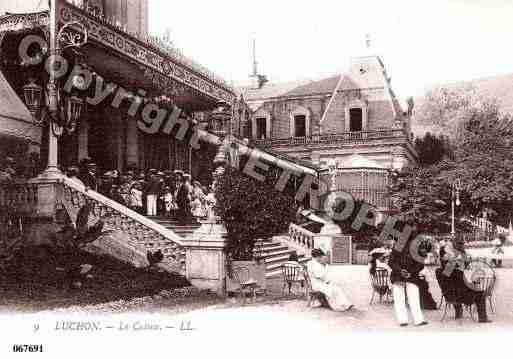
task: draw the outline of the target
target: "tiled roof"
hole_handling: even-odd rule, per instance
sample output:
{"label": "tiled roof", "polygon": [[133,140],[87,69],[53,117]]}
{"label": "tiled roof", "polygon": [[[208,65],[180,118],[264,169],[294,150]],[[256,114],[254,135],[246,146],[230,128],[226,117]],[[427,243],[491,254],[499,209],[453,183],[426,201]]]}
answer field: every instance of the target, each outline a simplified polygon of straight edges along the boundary
{"label": "tiled roof", "polygon": [[246,101],[252,101],[271,98],[280,97],[295,88],[304,84],[308,82],[308,80],[299,80],[295,81],[280,83],[269,83],[265,84],[262,88],[256,89],[249,87],[242,87],[238,89],[243,95]]}

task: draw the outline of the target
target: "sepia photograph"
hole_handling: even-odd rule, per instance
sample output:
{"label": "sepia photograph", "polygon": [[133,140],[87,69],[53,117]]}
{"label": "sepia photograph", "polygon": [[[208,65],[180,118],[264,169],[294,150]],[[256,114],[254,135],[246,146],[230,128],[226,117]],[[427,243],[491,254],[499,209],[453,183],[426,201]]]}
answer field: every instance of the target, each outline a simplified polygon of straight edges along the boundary
{"label": "sepia photograph", "polygon": [[26,353],[53,358],[105,356],[136,358],[155,356],[178,357],[372,357],[493,356],[506,349],[513,324],[513,0],[362,0],[358,1],[226,0],[0,0],[0,358],[16,358]]}

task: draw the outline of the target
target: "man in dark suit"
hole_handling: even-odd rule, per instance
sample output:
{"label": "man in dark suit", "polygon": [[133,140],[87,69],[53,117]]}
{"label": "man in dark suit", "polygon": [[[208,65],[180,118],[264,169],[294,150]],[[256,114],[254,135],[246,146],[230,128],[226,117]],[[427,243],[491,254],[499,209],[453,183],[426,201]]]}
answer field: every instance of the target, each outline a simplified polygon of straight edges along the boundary
{"label": "man in dark suit", "polygon": [[157,216],[157,200],[158,196],[161,191],[161,183],[157,175],[155,170],[150,170],[150,174],[146,186],[146,191],[145,189],[147,201],[147,216]]}

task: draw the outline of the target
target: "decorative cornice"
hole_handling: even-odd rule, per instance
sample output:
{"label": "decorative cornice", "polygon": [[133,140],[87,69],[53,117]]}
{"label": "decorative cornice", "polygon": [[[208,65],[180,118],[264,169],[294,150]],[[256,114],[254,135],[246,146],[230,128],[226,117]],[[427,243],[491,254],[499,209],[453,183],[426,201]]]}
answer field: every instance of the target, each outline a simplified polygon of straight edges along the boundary
{"label": "decorative cornice", "polygon": [[85,25],[89,32],[90,39],[116,51],[139,63],[172,79],[188,86],[219,101],[231,102],[235,95],[232,89],[222,80],[202,66],[183,56],[179,49],[165,48],[156,39],[149,37],[142,39],[128,33],[122,28],[111,23],[103,18],[67,3],[62,2],[59,14],[59,21],[63,23],[77,21]]}
{"label": "decorative cornice", "polygon": [[16,32],[29,30],[42,27],[45,27],[49,25],[49,16],[48,12],[37,12],[39,13],[16,14],[8,14],[0,17],[0,32]]}

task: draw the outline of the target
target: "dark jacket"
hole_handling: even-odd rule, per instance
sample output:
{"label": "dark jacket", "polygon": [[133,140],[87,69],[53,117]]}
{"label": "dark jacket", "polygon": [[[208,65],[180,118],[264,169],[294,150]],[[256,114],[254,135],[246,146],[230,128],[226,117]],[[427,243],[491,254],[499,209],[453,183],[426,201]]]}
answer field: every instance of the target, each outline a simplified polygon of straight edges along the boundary
{"label": "dark jacket", "polygon": [[90,188],[95,191],[99,190],[98,189],[98,184],[96,176],[90,173],[91,172],[87,172],[82,174],[81,175],[79,178],[84,184],[85,186]]}
{"label": "dark jacket", "polygon": [[156,176],[151,176],[146,185],[146,189],[145,190],[146,194],[151,195],[158,195],[161,191],[161,184],[159,180]]}
{"label": "dark jacket", "polygon": [[[390,279],[392,283],[399,282],[409,282],[414,284],[419,285],[419,272],[424,268],[424,264],[419,262],[413,258],[409,252],[408,247],[406,245],[401,253],[395,249],[392,252],[390,257],[389,264],[392,270],[391,274]],[[401,273],[401,270],[406,270],[410,274],[409,278],[404,278]]]}

